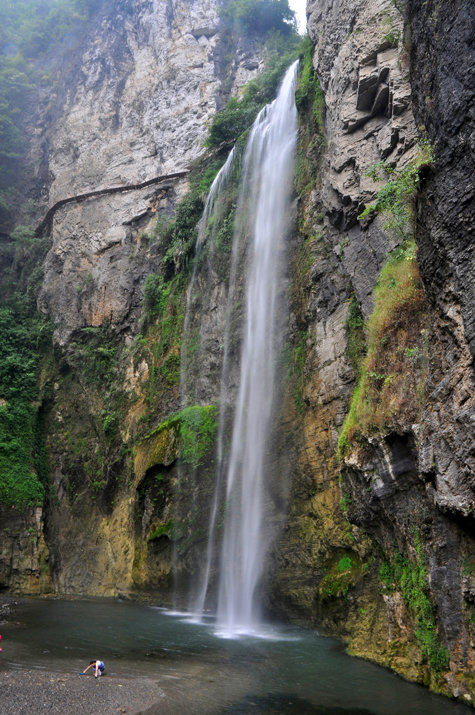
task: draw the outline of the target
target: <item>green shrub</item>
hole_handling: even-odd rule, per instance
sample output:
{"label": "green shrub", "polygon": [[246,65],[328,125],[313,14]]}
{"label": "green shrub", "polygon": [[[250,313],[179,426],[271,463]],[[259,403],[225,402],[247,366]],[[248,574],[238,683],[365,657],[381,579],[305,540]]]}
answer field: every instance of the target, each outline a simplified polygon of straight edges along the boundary
{"label": "green shrub", "polygon": [[148,363],[148,378],[143,385],[146,403],[150,411],[154,410],[157,399],[162,399],[166,390],[179,384],[181,365],[181,344],[184,316],[183,276],[177,276],[166,282],[160,274],[150,274],[145,281],[142,321],[143,335],[137,336],[135,343],[135,364],[140,358]]}
{"label": "green shrub", "polygon": [[158,315],[162,315],[165,310],[170,291],[170,287],[166,286],[162,276],[158,274],[149,274],[146,279],[144,287],[143,304],[147,317],[152,318]]}
{"label": "green shrub", "polygon": [[196,183],[185,195],[178,204],[175,217],[168,225],[166,229],[162,234],[160,242],[160,248],[162,255],[162,267],[164,280],[168,281],[180,273],[184,273],[191,267],[197,235],[197,225],[204,209],[203,194]]}
{"label": "green shrub", "polygon": [[197,405],[185,408],[179,413],[180,425],[181,458],[184,462],[192,465],[195,469],[202,463],[202,459],[209,450],[213,444],[217,427],[217,407],[213,405],[201,406]]}
{"label": "green shrub", "polygon": [[35,444],[36,412],[29,404],[21,401],[11,404],[0,405],[0,502],[21,509],[41,504],[44,496],[44,487],[37,475],[33,470],[33,459],[32,455]]}
{"label": "green shrub", "polygon": [[420,173],[423,168],[432,165],[434,157],[432,148],[428,142],[420,140],[419,145],[419,152],[415,160],[400,170],[395,170],[387,162],[382,161],[372,165],[366,173],[375,183],[390,178],[378,191],[375,202],[367,206],[357,219],[363,220],[377,214],[382,214],[385,218],[384,228],[395,234],[399,239],[408,240],[413,238],[415,222],[414,205],[420,182]]}
{"label": "green shrub", "polygon": [[298,193],[301,197],[314,188],[317,181],[321,157],[323,152],[324,140],[325,101],[313,65],[313,44],[307,35],[302,42],[300,56],[299,74],[295,98],[299,116],[300,129],[296,161],[295,182]]}
{"label": "green shrub", "polygon": [[220,16],[232,33],[238,36],[244,36],[248,35],[261,37],[272,31],[277,31],[285,36],[296,32],[295,16],[288,4],[288,0],[230,0],[227,4],[219,9]]}
{"label": "green shrub", "polygon": [[109,439],[113,440],[117,436],[119,429],[119,417],[116,413],[112,413],[105,410],[102,411],[103,423],[103,429],[104,433]]}
{"label": "green shrub", "polygon": [[116,366],[116,337],[110,325],[105,323],[100,326],[88,326],[81,329],[80,334],[80,339],[71,342],[69,348],[68,361],[86,381],[96,385],[110,385]]}
{"label": "green shrub", "polygon": [[319,84],[313,65],[313,54],[314,48],[310,39],[307,35],[303,40],[300,55],[300,69],[298,85],[295,96],[296,105],[299,112],[308,114],[308,109],[318,132],[323,134],[324,126],[324,115],[325,107],[324,96]]}
{"label": "green shrub", "polygon": [[48,476],[47,464],[35,401],[39,398],[38,375],[42,351],[51,339],[51,325],[35,312],[30,314],[28,303],[19,286],[19,291],[3,299],[3,303],[0,307],[0,502],[22,509],[41,503]]}

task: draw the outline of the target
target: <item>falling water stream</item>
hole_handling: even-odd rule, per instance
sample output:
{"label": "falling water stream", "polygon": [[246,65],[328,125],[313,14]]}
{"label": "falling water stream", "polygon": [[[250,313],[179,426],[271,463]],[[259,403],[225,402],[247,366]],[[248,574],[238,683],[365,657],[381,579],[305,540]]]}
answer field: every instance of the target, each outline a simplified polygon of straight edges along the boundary
{"label": "falling water stream", "polygon": [[260,112],[252,128],[244,156],[241,184],[241,198],[236,220],[240,229],[248,238],[249,247],[244,326],[240,367],[239,389],[236,401],[226,488],[226,514],[220,566],[218,604],[218,628],[226,635],[253,632],[260,624],[260,616],[256,590],[262,571],[269,538],[265,528],[266,459],[271,419],[274,406],[276,363],[280,341],[282,282],[284,271],[285,240],[288,230],[291,205],[291,183],[297,134],[297,113],[294,100],[297,61],[286,73],[276,100]]}
{"label": "falling water stream", "polygon": [[[217,632],[227,637],[255,633],[261,623],[257,591],[271,534],[267,490],[270,426],[277,404],[276,367],[286,321],[286,246],[291,214],[291,191],[297,133],[297,114],[294,98],[298,61],[286,73],[276,99],[261,110],[252,126],[242,158],[234,148],[211,186],[199,228],[194,269],[188,293],[182,354],[181,388],[184,404],[204,404],[217,398],[210,388],[214,348],[219,334],[221,372],[219,402],[219,420],[214,497],[210,501],[208,536],[198,588],[191,594],[190,609],[201,620],[207,612],[209,591],[212,591],[212,610],[217,612]],[[219,277],[221,256],[216,249],[224,225],[232,216],[233,223],[231,256],[226,276]],[[237,195],[235,181],[238,170],[240,174]]]}

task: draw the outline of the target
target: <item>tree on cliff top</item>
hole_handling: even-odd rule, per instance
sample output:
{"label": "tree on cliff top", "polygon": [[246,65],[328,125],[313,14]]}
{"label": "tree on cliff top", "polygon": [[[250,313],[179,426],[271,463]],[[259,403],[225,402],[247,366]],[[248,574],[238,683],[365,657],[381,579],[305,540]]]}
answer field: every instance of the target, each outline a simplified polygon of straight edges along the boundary
{"label": "tree on cliff top", "polygon": [[221,9],[220,16],[234,35],[242,35],[263,36],[270,32],[278,32],[285,36],[296,33],[296,21],[294,12],[289,8],[288,0],[230,0],[225,8]]}

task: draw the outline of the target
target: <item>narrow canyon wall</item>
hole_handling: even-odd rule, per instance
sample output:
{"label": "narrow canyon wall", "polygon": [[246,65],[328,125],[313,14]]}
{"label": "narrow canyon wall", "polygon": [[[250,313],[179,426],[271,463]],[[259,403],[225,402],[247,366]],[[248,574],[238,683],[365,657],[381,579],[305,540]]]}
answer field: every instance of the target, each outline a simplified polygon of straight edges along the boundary
{"label": "narrow canyon wall", "polygon": [[[175,217],[176,207],[188,190],[188,170],[204,152],[203,144],[216,111],[263,67],[262,39],[234,37],[221,23],[217,1],[106,0],[98,5],[77,46],[66,52],[52,92],[40,85],[25,124],[30,146],[25,162],[25,195],[35,198],[38,232],[51,235],[38,305],[54,322],[54,350],[45,362],[41,377],[41,415],[47,447],[51,487],[43,513],[17,518],[15,510],[1,514],[6,531],[2,559],[2,584],[16,591],[48,591],[109,595],[154,587],[164,578],[163,599],[171,582],[172,549],[170,534],[148,540],[157,530],[157,510],[163,523],[170,522],[178,452],[161,464],[166,483],[160,487],[155,455],[148,474],[135,467],[150,443],[141,441],[163,420],[180,409],[179,360],[186,286],[177,284],[169,321],[173,335],[166,335],[161,316],[144,318],[144,281],[151,273],[161,282],[165,272],[157,225],[165,231]],[[18,559],[18,535],[39,540],[31,554]],[[57,69],[57,59],[51,57],[51,66]]]}
{"label": "narrow canyon wall", "polygon": [[[290,516],[274,555],[269,591],[270,607],[317,622],[324,632],[345,638],[352,653],[374,659],[413,679],[471,702],[473,695],[473,510],[474,506],[472,325],[473,319],[473,154],[470,150],[473,106],[470,29],[474,14],[462,3],[449,9],[442,3],[409,3],[321,0],[308,3],[308,32],[314,44],[313,63],[325,100],[324,136],[317,148],[318,169],[303,193],[293,269],[293,326],[294,366],[283,424],[286,453],[281,459],[292,462]],[[387,326],[376,356],[359,347],[355,358],[355,339],[365,340],[364,320],[369,321],[368,350],[385,293],[398,283],[381,277],[403,256],[417,292],[417,303],[403,298]],[[401,231],[389,212],[360,215],[385,184],[413,168],[417,169],[416,213]],[[360,389],[350,406],[358,422],[344,422],[357,379]],[[309,162],[316,150],[315,143],[304,147]],[[416,237],[417,259],[406,247]],[[385,362],[387,373],[371,367]],[[420,157],[430,147],[430,159]]]}
{"label": "narrow canyon wall", "polygon": [[[383,0],[309,0],[308,9],[310,42],[301,59],[318,79],[307,98],[298,97],[300,133],[296,170],[295,230],[289,240],[289,325],[280,367],[285,395],[270,456],[272,477],[268,505],[279,529],[271,548],[261,591],[268,611],[346,640],[351,651],[447,694],[473,699],[475,566],[473,559],[474,466],[473,461],[473,99],[471,67],[473,12],[462,0],[451,3]],[[224,198],[216,256],[203,250],[190,286],[190,247],[170,239],[170,224],[180,220],[191,236],[199,215],[194,199],[176,212],[190,185],[189,170],[201,155],[210,120],[230,96],[263,68],[262,48],[249,39],[235,40],[223,31],[215,0],[108,0],[101,4],[80,46],[72,54],[52,101],[40,96],[31,116],[28,192],[38,200],[38,225],[52,236],[38,306],[54,321],[54,346],[43,362],[38,407],[48,454],[51,488],[42,511],[1,510],[0,584],[14,592],[105,595],[152,594],[156,600],[171,603],[175,562],[183,606],[203,556],[215,475],[216,404],[219,391],[236,185],[231,183]],[[390,180],[408,174],[414,179],[408,225],[394,229],[383,212],[361,214]],[[396,286],[397,294],[374,365],[365,363],[372,323],[384,296]],[[229,403],[236,388],[240,333],[232,325]],[[363,378],[372,401],[366,412],[351,397]],[[362,415],[362,426],[347,427],[350,408]],[[238,285],[233,316],[237,325],[243,305]],[[183,357],[191,363],[183,385],[179,373]]]}

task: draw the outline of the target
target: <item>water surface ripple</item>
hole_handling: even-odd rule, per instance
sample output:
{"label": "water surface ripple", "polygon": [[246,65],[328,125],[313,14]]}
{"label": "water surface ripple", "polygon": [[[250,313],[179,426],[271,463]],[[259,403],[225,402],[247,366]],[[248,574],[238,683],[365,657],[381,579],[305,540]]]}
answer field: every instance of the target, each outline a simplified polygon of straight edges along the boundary
{"label": "water surface ripple", "polygon": [[166,698],[148,713],[215,715],[227,713],[277,713],[338,715],[342,713],[357,715],[460,715],[474,712],[462,704],[434,695],[422,687],[406,682],[384,669],[362,660],[346,656],[342,645],[332,639],[320,637],[310,630],[291,626],[268,626],[266,638],[223,639],[215,636],[213,618],[204,623],[193,623],[181,614],[172,615],[159,608],[133,603],[99,599],[98,600],[24,600],[16,609],[11,622],[2,625],[3,647],[0,669],[38,669],[59,673],[80,672],[89,660],[96,657],[106,661],[106,677],[151,678],[158,682],[166,694]]}

